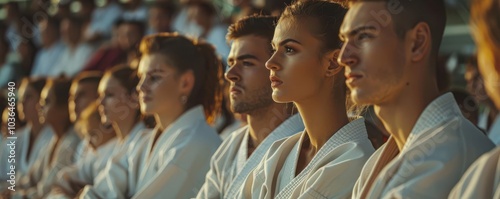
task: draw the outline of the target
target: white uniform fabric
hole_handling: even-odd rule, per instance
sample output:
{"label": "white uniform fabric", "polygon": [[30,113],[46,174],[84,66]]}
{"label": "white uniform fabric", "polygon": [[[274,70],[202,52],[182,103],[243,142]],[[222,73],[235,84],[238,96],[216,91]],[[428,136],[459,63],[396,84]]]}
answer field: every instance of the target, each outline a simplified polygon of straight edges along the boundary
{"label": "white uniform fabric", "polygon": [[270,147],[276,141],[295,134],[303,130],[304,128],[303,122],[299,114],[296,114],[286,120],[272,131],[253,152],[249,158],[248,155],[248,147],[249,133],[248,126],[243,127],[232,133],[230,137],[224,141],[217,151],[212,157],[210,171],[207,173],[205,182],[197,196],[197,198],[225,198],[230,197],[228,194],[232,186],[234,191],[239,191],[235,188],[241,186],[246,178],[262,159]]}
{"label": "white uniform fabric", "polygon": [[[53,135],[52,129],[48,125],[43,127],[40,131],[38,136],[32,146],[31,153],[28,158],[27,155],[28,148],[31,131],[31,126],[28,125],[24,128],[19,130],[18,134],[19,136],[17,142],[25,142],[22,144],[19,143],[15,145],[17,149],[16,154],[20,158],[17,163],[20,167],[24,167],[23,169],[19,169],[16,165],[16,182],[20,182],[20,180],[23,176],[28,175],[29,171],[35,166],[37,161],[41,161],[42,157],[41,153],[45,151],[51,140]],[[4,174],[4,170],[3,166],[11,165],[6,162],[2,162],[8,160],[7,157],[2,156],[0,168]],[[0,191],[6,190],[7,186],[10,186],[10,184],[2,180],[0,187]],[[41,179],[41,173],[36,173],[36,179]],[[7,143],[2,143],[2,147],[7,147]],[[5,151],[7,153],[9,152],[6,148]],[[4,153],[3,148],[1,153]]]}
{"label": "white uniform fabric", "polygon": [[[75,160],[74,156],[76,153],[75,146],[77,146],[81,141],[80,137],[79,137],[72,127],[64,136],[60,142],[56,146],[56,138],[54,136],[49,145],[48,150],[43,156],[43,159],[34,166],[34,170],[29,172],[37,172],[42,174],[40,179],[33,181],[31,176],[25,176],[29,178],[24,178],[22,183],[30,185],[30,188],[26,192],[17,194],[12,198],[21,198],[25,197],[32,198],[40,198],[44,196],[49,192],[52,185],[56,179],[56,175],[63,167],[69,166],[73,164]],[[50,155],[52,150],[55,146],[55,149],[52,161]],[[27,179],[29,182],[25,183]]]}
{"label": "white uniform fabric", "polygon": [[471,164],[481,155],[491,150],[495,145],[477,128],[463,116],[452,94],[446,93],[436,99],[427,106],[418,119],[410,134],[404,147],[400,152],[392,136],[381,148],[379,148],[365,165],[353,191],[353,198],[446,198],[453,187]]}
{"label": "white uniform fabric", "polygon": [[500,198],[500,147],[497,147],[496,149],[480,157],[467,171],[449,195],[449,199],[458,199],[456,198],[466,199],[475,198],[473,199],[488,198],[493,198],[497,199]]}
{"label": "white uniform fabric", "polygon": [[495,121],[492,124],[489,131],[488,132],[488,136],[492,141],[495,145],[500,146],[500,114],[496,117]]}
{"label": "white uniform fabric", "polygon": [[61,71],[53,66],[59,61],[64,51],[68,50],[66,46],[62,41],[58,41],[48,48],[44,48],[39,51],[36,56],[35,60],[31,74],[31,77],[57,77]]}
{"label": "white uniform fabric", "polygon": [[242,188],[236,197],[243,198],[345,198],[350,196],[356,180],[361,172],[362,166],[374,151],[373,147],[368,137],[363,119],[358,119],[349,123],[336,132],[317,153],[306,167],[296,176],[295,173],[300,151],[300,146],[307,135],[305,132],[297,134],[286,139],[275,142],[265,156],[264,161],[261,162],[246,180]]}
{"label": "white uniform fabric", "polygon": [[203,183],[206,172],[209,170],[210,158],[220,144],[221,140],[215,131],[206,123],[202,106],[196,106],[186,112],[170,125],[162,132],[153,148],[152,147],[154,135],[151,135],[144,139],[125,154],[114,157],[112,161],[108,162],[105,170],[99,174],[95,182],[94,186],[86,186],[81,194],[83,198],[171,198],[189,198],[194,197]]}
{"label": "white uniform fabric", "polygon": [[60,59],[56,62],[55,66],[52,66],[55,71],[56,75],[59,75],[63,74],[67,77],[72,77],[79,73],[83,68],[86,63],[91,57],[95,49],[91,46],[87,44],[81,43],[73,49],[67,48],[61,55]]}
{"label": "white uniform fabric", "polygon": [[[151,129],[146,129],[145,124],[141,122],[133,127],[129,135],[125,137],[123,141],[120,141],[116,138],[107,142],[107,143],[100,147],[95,151],[93,151],[86,156],[84,160],[80,161],[76,164],[61,170],[58,174],[58,180],[57,185],[61,188],[63,188],[66,194],[75,196],[79,190],[80,186],[72,186],[72,184],[76,183],[80,185],[85,185],[89,184],[92,185],[99,172],[105,169],[107,162],[113,157],[119,153],[125,152],[130,148],[134,148],[136,143],[143,137],[147,136],[147,134],[151,132]],[[58,195],[57,198],[69,198],[63,195]],[[51,197],[56,198],[56,194],[52,194]]]}

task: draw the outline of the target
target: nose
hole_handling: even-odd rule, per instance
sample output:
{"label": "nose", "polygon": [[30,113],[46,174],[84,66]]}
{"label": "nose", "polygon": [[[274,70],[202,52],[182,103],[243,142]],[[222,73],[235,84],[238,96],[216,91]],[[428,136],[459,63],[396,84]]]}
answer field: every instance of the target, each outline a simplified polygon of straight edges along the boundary
{"label": "nose", "polygon": [[230,66],[225,74],[226,81],[227,80],[231,82],[237,82],[241,80],[241,76],[239,74],[238,70],[238,66],[232,66],[231,68]]}
{"label": "nose", "polygon": [[356,53],[357,55],[357,49],[348,43],[344,43],[344,44],[338,57],[338,63],[342,65],[347,67],[351,67],[357,64]]}
{"label": "nose", "polygon": [[136,87],[136,90],[138,93],[144,91],[145,88],[144,87],[145,78],[141,78],[139,82]]}
{"label": "nose", "polygon": [[265,64],[266,68],[269,70],[276,71],[280,69],[280,67],[277,61],[276,54],[277,53],[274,53]]}

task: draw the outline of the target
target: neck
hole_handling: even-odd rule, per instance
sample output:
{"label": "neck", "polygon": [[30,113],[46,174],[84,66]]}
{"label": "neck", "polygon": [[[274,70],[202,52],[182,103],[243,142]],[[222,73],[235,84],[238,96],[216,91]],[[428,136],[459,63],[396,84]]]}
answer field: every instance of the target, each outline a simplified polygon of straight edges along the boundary
{"label": "neck", "polygon": [[50,48],[56,44],[57,42],[57,40],[56,40],[49,42],[44,45],[43,46],[44,49],[46,49]]}
{"label": "neck", "polygon": [[119,140],[123,140],[130,134],[132,129],[135,125],[137,122],[135,118],[135,114],[127,114],[130,115],[119,123],[115,122],[113,122],[112,126],[115,131],[116,135]]}
{"label": "neck", "polygon": [[326,91],[319,96],[315,96],[300,102],[296,102],[296,105],[303,119],[306,131],[310,141],[310,145],[311,149],[315,154],[335,133],[349,122],[346,112],[345,101],[345,95],[337,97],[334,96],[331,91]]}
{"label": "neck", "polygon": [[64,136],[68,130],[70,126],[69,122],[61,122],[63,123],[59,123],[56,125],[52,125],[52,128],[54,131],[55,136],[59,139],[60,138]]}
{"label": "neck", "polygon": [[39,134],[43,126],[42,124],[41,124],[37,121],[33,121],[28,123],[31,125],[31,133],[32,137],[38,137]]}
{"label": "neck", "polygon": [[283,122],[290,117],[292,111],[292,106],[288,107],[284,104],[280,104],[274,103],[273,105],[251,112],[253,113],[248,113],[247,118],[248,125],[250,137],[253,144],[256,147],[276,128]]}
{"label": "neck", "polygon": [[401,91],[399,94],[386,102],[378,105],[374,105],[375,112],[382,122],[387,130],[395,140],[399,150],[402,150],[408,138],[418,119],[426,107],[435,99],[439,96],[436,80],[433,75],[422,75],[427,78],[417,78],[423,76],[415,75],[415,78],[411,78],[404,88],[400,89]]}

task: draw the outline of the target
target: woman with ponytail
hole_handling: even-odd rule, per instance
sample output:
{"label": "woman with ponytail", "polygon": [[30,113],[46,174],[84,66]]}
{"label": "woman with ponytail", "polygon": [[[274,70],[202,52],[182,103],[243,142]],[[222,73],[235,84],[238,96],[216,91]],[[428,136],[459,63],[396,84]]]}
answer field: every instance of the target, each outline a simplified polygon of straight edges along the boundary
{"label": "woman with ponytail", "polygon": [[285,9],[277,24],[272,43],[274,53],[265,65],[270,71],[271,86],[273,90],[272,96],[274,101],[282,103],[293,102],[303,119],[305,128],[303,132],[294,135],[286,139],[276,141],[269,149],[263,160],[246,180],[237,196],[229,195],[229,198],[350,198],[355,183],[365,162],[375,150],[369,140],[364,118],[348,118],[346,103],[348,99],[343,67],[337,63],[337,56],[340,51],[341,44],[338,33],[346,11],[341,5],[327,1],[317,0],[298,1]]}
{"label": "woman with ponytail", "polygon": [[175,34],[164,33],[145,37],[141,43],[140,49],[142,54],[139,66],[139,72],[140,81],[137,87],[142,113],[154,116],[157,124],[151,135],[140,141],[136,146],[121,157],[115,157],[100,175],[99,180],[93,187],[87,187],[81,195],[92,198],[194,198],[204,182],[205,175],[209,168],[210,158],[221,142],[217,132],[208,125],[214,120],[221,105],[222,94],[220,88],[221,73],[218,60],[213,47],[205,43],[194,41]]}

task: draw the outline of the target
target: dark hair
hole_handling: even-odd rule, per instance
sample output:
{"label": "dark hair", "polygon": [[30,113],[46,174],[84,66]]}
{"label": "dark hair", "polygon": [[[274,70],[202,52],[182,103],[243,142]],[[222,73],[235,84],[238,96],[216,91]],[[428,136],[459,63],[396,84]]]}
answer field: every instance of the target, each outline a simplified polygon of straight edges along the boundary
{"label": "dark hair", "polygon": [[21,84],[27,84],[27,87],[31,87],[32,88],[36,91],[38,95],[40,95],[47,81],[47,79],[45,78],[38,78],[26,77],[21,80]]}
{"label": "dark hair", "polygon": [[477,29],[477,36],[483,38],[487,42],[492,44],[488,47],[496,53],[500,53],[500,3],[496,0],[472,0],[471,18],[471,22]]}
{"label": "dark hair", "polygon": [[347,11],[344,7],[339,4],[326,1],[316,0],[311,0],[307,1],[299,1],[287,7],[278,21],[281,22],[286,19],[299,20],[311,20],[305,23],[318,40],[323,41],[322,53],[325,53],[332,50],[341,48],[342,43],[338,36],[342,22]]}
{"label": "dark hair", "polygon": [[166,14],[170,19],[173,19],[177,11],[177,7],[172,3],[168,1],[164,2],[159,1],[152,3],[150,6],[150,8],[156,8],[162,10],[162,12]]}
{"label": "dark hair", "polygon": [[76,83],[80,84],[85,83],[90,83],[99,84],[100,81],[103,75],[101,72],[97,71],[84,71],[80,73],[73,79],[73,84]]}
{"label": "dark hair", "polygon": [[105,71],[104,76],[108,75],[114,78],[119,81],[120,85],[124,87],[126,89],[128,94],[130,95],[136,92],[136,87],[139,81],[136,70],[127,65],[117,65]]}
{"label": "dark hair", "polygon": [[214,5],[209,1],[192,1],[187,4],[188,7],[199,7],[201,11],[205,13],[207,16],[212,17],[217,15],[217,11]]}
{"label": "dark hair", "polygon": [[143,39],[140,46],[140,50],[143,55],[159,54],[165,57],[171,65],[177,70],[177,74],[182,74],[188,71],[192,71],[195,78],[195,83],[186,104],[186,110],[198,105],[203,105],[205,114],[209,123],[213,122],[220,109],[222,97],[221,86],[222,75],[221,66],[221,62],[217,56],[213,46],[204,42],[197,41],[193,41],[183,36],[173,33],[161,33],[148,36]]}
{"label": "dark hair", "polygon": [[[394,0],[350,0],[348,1],[353,3],[360,2],[371,2],[375,1],[386,2],[388,7],[389,12],[392,16],[395,31],[400,39],[404,39],[407,32],[420,22],[424,22],[428,24],[430,29],[432,42],[432,48],[431,55],[435,58],[437,58],[447,19],[444,2],[443,0],[398,0],[399,6],[395,6]],[[346,0],[333,0],[338,1],[346,2]]]}
{"label": "dark hair", "polygon": [[48,17],[44,18],[43,17],[41,21],[39,22],[46,21],[48,26],[52,27],[56,30],[57,30],[56,32],[58,33],[60,28],[61,20],[59,18],[55,17]]}
{"label": "dark hair", "polygon": [[65,20],[67,20],[72,24],[77,26],[81,28],[82,27],[85,25],[86,22],[87,21],[82,18],[77,16],[72,15],[67,17],[62,18],[62,21],[61,22]]}
{"label": "dark hair", "polygon": [[55,98],[55,104],[59,106],[62,106],[67,108],[68,106],[69,93],[71,85],[71,80],[63,77],[58,77],[60,78],[51,78],[47,79],[47,81],[45,87],[50,87],[50,89],[54,92]]}
{"label": "dark hair", "polygon": [[131,25],[136,27],[140,31],[141,35],[144,35],[146,30],[146,24],[142,21],[138,20],[126,19],[118,19],[114,24],[115,27],[118,27],[122,25]]}
{"label": "dark hair", "polygon": [[275,25],[278,19],[277,17],[264,15],[255,15],[251,16],[248,16],[241,19],[234,23],[229,26],[228,31],[226,38],[228,42],[244,36],[251,35],[262,37],[268,40],[270,43],[274,35]]}

